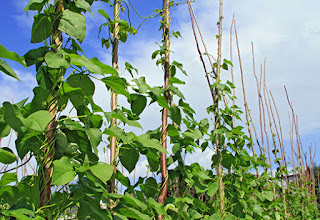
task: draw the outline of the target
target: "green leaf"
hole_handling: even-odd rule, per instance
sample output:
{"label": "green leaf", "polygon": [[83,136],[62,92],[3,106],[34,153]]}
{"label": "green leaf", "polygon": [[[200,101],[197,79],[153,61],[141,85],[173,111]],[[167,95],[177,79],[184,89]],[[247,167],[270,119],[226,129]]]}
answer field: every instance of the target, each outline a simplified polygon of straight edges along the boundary
{"label": "green leaf", "polygon": [[16,53],[8,50],[2,45],[0,43],[0,58],[4,58],[12,60],[17,62],[22,65],[26,67],[25,63],[24,63],[22,58]]}
{"label": "green leaf", "polygon": [[147,215],[146,215],[142,213],[136,209],[129,207],[125,207],[127,208],[121,208],[119,209],[119,213],[125,216],[133,219],[142,220],[151,220],[152,218]]}
{"label": "green leaf", "polygon": [[87,75],[81,74],[74,74],[70,76],[69,76],[66,82],[72,87],[75,88],[80,88],[83,93],[87,96],[91,96],[93,95],[95,90],[95,86],[93,82]]}
{"label": "green leaf", "polygon": [[136,148],[129,146],[131,145],[122,145],[122,147],[120,149],[120,159],[121,163],[129,172],[130,173],[133,171],[139,159],[139,153]]}
{"label": "green leaf", "polygon": [[146,180],[144,186],[144,190],[143,190],[146,197],[149,198],[154,198],[154,197],[158,192],[158,186],[157,182],[154,178],[150,177],[147,179]]}
{"label": "green leaf", "polygon": [[19,80],[20,82],[20,80],[16,74],[13,70],[4,60],[0,59],[0,71],[1,71],[6,74],[10,76]]}
{"label": "green leaf", "polygon": [[271,202],[272,200],[273,202],[274,196],[274,192],[270,191],[262,191],[261,193],[264,198]]}
{"label": "green leaf", "polygon": [[10,183],[15,182],[17,181],[17,177],[16,173],[4,173],[2,177],[1,178],[0,183],[0,187],[2,187]]}
{"label": "green leaf", "polygon": [[137,136],[136,135],[135,140],[141,143],[144,147],[149,148],[153,148],[161,152],[162,153],[167,153],[166,149],[164,149],[159,141],[160,140],[155,139],[151,139],[149,135],[147,134],[143,134],[139,136]]}
{"label": "green leaf", "polygon": [[103,133],[110,136],[116,137],[122,140],[124,144],[129,143],[131,143],[130,139],[128,138],[126,134],[121,128],[115,126],[111,126],[113,127],[108,128],[107,127]]}
{"label": "green leaf", "polygon": [[169,80],[170,84],[185,84],[185,82],[180,80],[181,79],[179,79],[175,77],[170,77]]}
{"label": "green leaf", "polygon": [[46,53],[44,58],[48,66],[48,67],[53,68],[60,68],[62,67],[66,69],[69,68],[70,65],[69,62],[65,60],[61,54],[58,54],[54,52],[50,52]]}
{"label": "green leaf", "polygon": [[137,94],[132,94],[130,95],[131,99],[131,108],[132,112],[138,116],[140,115],[146,106],[147,102],[147,98],[145,96]]}
{"label": "green leaf", "polygon": [[238,218],[230,213],[228,213],[224,218],[224,220],[235,220]]}
{"label": "green leaf", "polygon": [[211,215],[209,219],[210,220],[222,220],[221,215],[218,213],[214,213],[216,214]]}
{"label": "green leaf", "polygon": [[52,118],[51,113],[45,110],[40,110],[38,111],[33,113],[29,116],[26,119],[26,125],[30,128],[36,131],[43,132],[46,128],[50,121],[51,121]]}
{"label": "green leaf", "polygon": [[120,94],[125,96],[129,99],[130,99],[130,95],[128,91],[126,90],[126,86],[127,84],[125,80],[117,76],[112,76],[104,78],[102,80],[106,85],[108,89],[112,89],[115,93]]}
{"label": "green leaf", "polygon": [[100,130],[101,129],[95,128],[90,128],[85,130],[87,135],[89,136],[91,145],[94,149],[96,154],[98,154],[98,150],[97,147],[100,143],[102,139],[102,134]]}
{"label": "green leaf", "polygon": [[79,8],[83,9],[87,11],[91,12],[91,7],[89,3],[87,1],[83,0],[75,0],[74,2],[76,7]]}
{"label": "green leaf", "polygon": [[52,185],[64,185],[74,180],[75,176],[75,172],[71,163],[69,158],[64,156],[61,159],[53,161],[54,165],[52,180]]}
{"label": "green leaf", "polygon": [[101,62],[95,57],[90,60],[96,65],[101,68],[102,72],[102,74],[105,74],[118,75],[118,72],[112,67]]}
{"label": "green leaf", "polygon": [[24,59],[28,67],[39,62],[42,62],[46,53],[49,52],[49,48],[47,47],[42,47],[28,51],[24,56]]}
{"label": "green leaf", "polygon": [[112,177],[113,171],[113,167],[111,165],[104,163],[100,163],[96,165],[90,167],[91,172],[103,182],[105,183]]}
{"label": "green leaf", "polygon": [[16,161],[17,159],[15,155],[11,149],[6,147],[2,147],[4,148],[0,148],[0,163],[6,164],[10,164]]}
{"label": "green leaf", "polygon": [[159,215],[163,215],[165,216],[167,214],[165,210],[163,205],[157,202],[152,198],[148,198],[148,202],[156,211]]}
{"label": "green leaf", "polygon": [[76,54],[69,54],[70,60],[71,58],[70,63],[71,65],[75,65],[81,67],[83,66],[84,67],[91,73],[98,74],[103,74],[103,72],[99,65],[96,65],[97,61],[94,61],[89,59],[85,56],[81,56]]}
{"label": "green leaf", "polygon": [[217,191],[219,187],[218,182],[212,182],[208,185],[208,189],[207,193],[210,197],[211,198],[214,196]]}
{"label": "green leaf", "polygon": [[24,132],[27,130],[26,121],[24,117],[23,117],[21,113],[16,107],[12,105],[8,102],[4,102],[3,105],[5,107],[5,111],[4,118],[6,123],[17,132]]}
{"label": "green leaf", "polygon": [[81,44],[83,40],[84,40],[86,32],[86,22],[85,17],[81,14],[74,12],[71,11],[67,9],[63,11],[61,19],[59,24],[58,29],[59,30],[77,39]]}
{"label": "green leaf", "polygon": [[174,122],[178,125],[182,124],[181,123],[181,114],[180,109],[176,106],[171,106],[169,110],[170,110],[170,114],[171,118],[173,121]]}
{"label": "green leaf", "polygon": [[164,96],[161,96],[156,100],[161,107],[169,109],[170,107],[168,104],[168,103]]}
{"label": "green leaf", "polygon": [[37,10],[39,12],[41,11],[46,2],[48,2],[48,0],[30,0],[26,7],[25,6],[24,10],[27,14],[28,16],[28,11],[31,10]]}
{"label": "green leaf", "polygon": [[185,98],[182,93],[178,88],[173,86],[174,85],[169,85],[168,90],[169,91],[171,91],[179,97],[179,98],[184,99],[185,99]]}
{"label": "green leaf", "polygon": [[34,16],[34,22],[32,28],[31,44],[32,43],[39,43],[45,40],[52,35],[52,28],[53,24],[49,15],[45,14],[39,14]]}

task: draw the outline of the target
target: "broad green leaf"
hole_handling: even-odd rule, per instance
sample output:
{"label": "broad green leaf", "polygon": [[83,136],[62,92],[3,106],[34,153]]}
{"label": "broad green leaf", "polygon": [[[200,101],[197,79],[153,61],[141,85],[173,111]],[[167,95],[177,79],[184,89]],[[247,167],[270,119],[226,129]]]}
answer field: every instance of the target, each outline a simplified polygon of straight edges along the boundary
{"label": "broad green leaf", "polygon": [[132,147],[129,145],[122,145],[120,148],[120,159],[121,163],[129,172],[130,173],[133,171],[139,159],[139,154],[138,150],[133,147]]}
{"label": "broad green leaf", "polygon": [[152,218],[147,215],[142,213],[136,209],[129,207],[125,207],[127,208],[121,208],[119,209],[119,213],[125,216],[133,219],[142,220],[151,220]]}
{"label": "broad green leaf", "polygon": [[179,107],[175,106],[171,106],[169,110],[170,110],[170,114],[171,118],[173,121],[174,122],[178,125],[182,124],[181,123],[181,113]]}
{"label": "broad green leaf", "polygon": [[18,155],[20,158],[21,159],[30,151],[34,152],[38,152],[40,148],[43,144],[44,138],[43,132],[40,132],[33,131],[29,132],[25,132],[27,133],[21,132],[18,133],[18,137],[15,142]]}
{"label": "broad green leaf", "polygon": [[102,9],[100,9],[99,8],[98,13],[105,17],[107,21],[110,21],[111,19],[109,15]]}
{"label": "broad green leaf", "polygon": [[93,147],[96,154],[98,153],[97,147],[100,143],[102,139],[102,134],[100,130],[101,129],[95,128],[90,128],[85,130],[86,133],[89,137],[92,148]]}
{"label": "broad green leaf", "polygon": [[66,69],[69,68],[70,65],[68,61],[63,58],[61,54],[58,54],[53,52],[50,52],[46,53],[44,58],[48,66],[48,67],[53,68],[60,68],[62,67]]}
{"label": "broad green leaf", "polygon": [[55,135],[55,154],[55,158],[59,159],[64,155],[65,151],[68,146],[68,141],[66,135],[60,130],[56,130]]}
{"label": "broad green leaf", "polygon": [[64,32],[70,36],[71,36],[77,39],[81,44],[83,40],[84,40],[86,32],[86,22],[85,17],[81,14],[74,12],[71,11],[67,9],[63,11],[62,15],[58,28],[60,31]]}
{"label": "broad green leaf", "polygon": [[82,67],[82,66],[86,68],[90,73],[99,74],[103,74],[103,72],[99,65],[98,65],[94,62],[86,57],[87,56],[82,56],[75,54],[69,54],[70,60],[71,58],[70,63],[72,65],[74,65]]}
{"label": "broad green leaf", "polygon": [[51,113],[45,110],[40,110],[38,111],[33,113],[29,116],[26,119],[26,125],[30,128],[36,131],[43,132],[46,128],[50,121],[51,121],[52,118]]}
{"label": "broad green leaf", "polygon": [[26,67],[24,62],[23,61],[23,60],[17,53],[7,50],[4,46],[0,44],[0,58],[4,58],[12,60],[17,62],[22,65]]}
{"label": "broad green leaf", "polygon": [[49,52],[49,48],[47,47],[42,47],[28,51],[24,56],[24,60],[25,60],[27,66],[30,66],[39,62],[40,62],[44,61],[44,57],[47,52]]}
{"label": "broad green leaf", "polygon": [[135,140],[141,143],[144,147],[149,148],[153,148],[161,152],[162,153],[167,153],[166,149],[164,149],[159,141],[160,140],[155,139],[151,139],[149,135],[147,134],[143,134],[139,136],[136,136],[134,140]]}
{"label": "broad green leaf", "polygon": [[115,93],[120,94],[125,96],[129,99],[130,99],[130,95],[128,91],[126,90],[126,86],[127,84],[125,80],[117,76],[112,76],[104,78],[102,80],[106,85],[108,89],[112,89]]}
{"label": "broad green leaf", "polygon": [[8,125],[3,121],[4,122],[0,122],[0,138],[1,138],[5,137],[9,135],[11,130],[11,127]]}
{"label": "broad green leaf", "polygon": [[6,164],[10,164],[16,161],[17,159],[15,155],[11,149],[6,147],[2,147],[4,148],[0,148],[0,163]]}
{"label": "broad green leaf", "polygon": [[174,85],[169,85],[168,90],[169,91],[171,91],[179,97],[179,98],[184,100],[185,98],[181,91],[176,87],[172,86]]}
{"label": "broad green leaf", "polygon": [[171,107],[168,105],[168,101],[166,100],[164,96],[161,96],[156,100],[161,107],[169,109]]}
{"label": "broad green leaf", "polygon": [[270,191],[262,191],[261,193],[264,198],[271,202],[272,200],[273,202],[274,196],[274,192]]}
{"label": "broad green leaf", "polygon": [[216,213],[212,215],[211,215],[209,219],[210,220],[222,220],[221,215],[222,214]]}
{"label": "broad green leaf", "polygon": [[139,116],[142,112],[146,106],[147,102],[147,98],[145,96],[137,94],[132,94],[130,95],[131,99],[131,109],[133,113]]}
{"label": "broad green leaf", "polygon": [[142,202],[128,193],[129,192],[126,192],[123,198],[124,202],[131,205],[137,209],[139,209],[139,206],[143,212],[144,211],[147,209],[147,205],[143,202]]}
{"label": "broad green leaf", "polygon": [[1,178],[0,183],[0,187],[2,187],[10,183],[15,182],[17,181],[17,177],[16,173],[4,173],[2,177]]}
{"label": "broad green leaf", "polygon": [[170,77],[169,80],[170,83],[173,84],[185,84],[185,82],[180,80],[181,79],[179,79],[175,77]]}
{"label": "broad green leaf", "polygon": [[208,185],[208,189],[207,193],[210,197],[211,198],[214,196],[217,191],[219,187],[218,182],[212,182]]}
{"label": "broad green leaf", "polygon": [[5,107],[5,111],[4,118],[6,123],[17,132],[25,132],[27,129],[26,123],[26,119],[22,116],[21,112],[8,102],[4,102],[3,105]]}
{"label": "broad green leaf", "polygon": [[20,82],[20,80],[16,74],[13,70],[4,60],[0,59],[0,71],[1,71],[6,74],[10,76],[19,80]]}
{"label": "broad green leaf", "polygon": [[118,72],[113,68],[112,67],[101,62],[95,57],[90,60],[96,65],[101,68],[102,72],[101,74],[105,74],[118,75]]}
{"label": "broad green leaf", "polygon": [[52,28],[53,24],[51,19],[49,15],[45,14],[39,14],[34,16],[34,22],[32,28],[31,44],[32,43],[39,43],[45,40],[52,35]]}
{"label": "broad green leaf", "polygon": [[53,162],[54,163],[54,167],[52,179],[52,185],[64,185],[74,180],[75,176],[75,172],[71,163],[69,158],[64,156],[60,159]]}
{"label": "broad green leaf", "polygon": [[24,10],[27,14],[28,16],[28,11],[31,10],[37,10],[39,12],[41,11],[45,3],[49,1],[47,0],[30,0],[26,7],[25,6]]}
{"label": "broad green leaf", "polygon": [[230,213],[229,213],[222,219],[227,220],[236,220],[237,218],[237,217],[233,215]]}
{"label": "broad green leaf", "polygon": [[165,215],[167,214],[165,210],[163,205],[157,202],[152,198],[148,198],[148,202],[156,211],[159,215]]}
{"label": "broad green leaf", "polygon": [[89,3],[87,1],[83,0],[75,0],[74,2],[76,7],[83,9],[90,12],[91,11],[91,7]]}
{"label": "broad green leaf", "polygon": [[81,74],[74,74],[70,76],[69,76],[67,80],[68,85],[69,85],[74,88],[81,88],[81,91],[87,96],[91,96],[93,95],[95,90],[95,86],[93,82],[87,75]]}
{"label": "broad green leaf", "polygon": [[112,177],[113,171],[113,167],[111,165],[104,163],[100,163],[96,165],[90,167],[91,172],[103,182],[105,183]]}
{"label": "broad green leaf", "polygon": [[149,198],[154,198],[154,197],[158,192],[158,186],[157,182],[154,178],[150,177],[145,181],[145,182],[143,191],[146,197]]}
{"label": "broad green leaf", "polygon": [[120,128],[115,126],[111,126],[113,127],[107,128],[105,129],[103,133],[110,136],[116,137],[122,140],[124,144],[128,143],[131,143],[131,141],[127,136],[125,132]]}

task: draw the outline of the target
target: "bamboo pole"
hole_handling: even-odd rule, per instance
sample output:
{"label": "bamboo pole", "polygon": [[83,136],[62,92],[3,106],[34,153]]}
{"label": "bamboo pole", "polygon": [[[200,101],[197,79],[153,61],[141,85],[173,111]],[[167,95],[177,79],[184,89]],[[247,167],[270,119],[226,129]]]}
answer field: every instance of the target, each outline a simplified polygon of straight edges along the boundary
{"label": "bamboo pole", "polygon": [[[170,13],[169,9],[170,5],[170,0],[163,0],[164,17],[163,18],[163,27],[164,45],[166,49],[165,54],[164,78],[164,87],[167,89],[169,85],[170,57],[169,51],[170,49],[170,35],[169,31],[170,23]],[[161,153],[160,163],[161,163],[162,184],[161,191],[159,196],[158,201],[160,204],[164,205],[164,202],[167,196],[168,184],[168,174],[167,167],[166,154],[165,153]],[[161,136],[162,147],[167,150],[167,137],[168,115],[168,109],[164,108],[163,107],[162,116],[162,138]],[[165,96],[167,103],[169,100],[169,93],[170,92],[166,91]],[[164,218],[164,216],[159,214],[158,219],[160,220]]]}
{"label": "bamboo pole", "polygon": [[[56,88],[52,88],[51,95],[52,93],[50,100],[48,100],[48,107],[47,109],[50,113],[52,118],[46,128],[45,135],[45,141],[44,145],[41,149],[44,156],[44,158],[41,162],[42,164],[39,170],[40,174],[40,207],[48,205],[51,197],[51,185],[53,169],[53,163],[55,140],[54,136],[56,128],[56,116],[58,108],[56,94]],[[57,30],[53,30],[53,41],[55,45],[55,52],[59,50],[61,46],[62,42],[62,34]],[[56,7],[55,12],[61,12],[63,8],[63,0],[55,0]]]}
{"label": "bamboo pole", "polygon": [[[117,72],[118,70],[118,56],[119,36],[119,26],[118,22],[115,22],[114,27],[114,32],[113,37],[114,41],[112,47],[112,66]],[[116,159],[117,145],[117,141],[116,137],[112,136],[111,138],[110,145],[110,164],[112,164],[113,168],[113,173],[115,173],[117,168],[116,167]],[[117,107],[118,98],[116,93],[112,90],[111,93],[111,108],[113,112]],[[119,0],[115,0],[114,3],[114,19],[115,21],[119,20],[120,7]],[[112,179],[110,187],[110,191],[112,194],[115,190],[115,179]],[[114,117],[111,120],[111,126],[117,127],[117,121]]]}

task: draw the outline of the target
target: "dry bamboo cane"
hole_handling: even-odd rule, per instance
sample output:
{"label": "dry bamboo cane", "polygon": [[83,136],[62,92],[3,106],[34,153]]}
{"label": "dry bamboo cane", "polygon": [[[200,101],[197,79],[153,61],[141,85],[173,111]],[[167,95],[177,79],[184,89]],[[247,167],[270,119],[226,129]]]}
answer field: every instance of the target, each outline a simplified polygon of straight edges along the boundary
{"label": "dry bamboo cane", "polygon": [[[117,72],[118,70],[118,56],[119,36],[119,24],[115,21],[114,27],[114,32],[113,37],[114,41],[112,47],[112,66]],[[111,138],[110,145],[110,164],[112,164],[113,168],[113,173],[115,173],[117,168],[116,167],[116,159],[117,145],[117,141],[116,137],[112,136]],[[117,104],[118,100],[117,95],[112,89],[111,92],[111,108],[113,112],[117,107]],[[119,0],[115,0],[114,3],[114,20],[116,21],[119,20],[120,7]],[[113,178],[110,184],[110,191],[112,194],[115,190],[115,179]],[[111,120],[111,126],[117,126],[117,121],[114,117]]]}
{"label": "dry bamboo cane", "polygon": [[[202,41],[208,59],[212,69],[212,73],[217,83],[220,79],[221,53],[222,42],[221,40],[222,30],[222,16],[223,2],[224,1],[220,0],[219,13],[219,28],[218,51],[218,64],[217,69],[219,72],[215,72],[213,63],[210,57],[205,43],[195,14],[191,5],[190,0],[188,0],[188,3],[194,37],[196,42],[197,50],[199,54],[200,58],[206,74],[206,78],[208,83],[215,108],[215,112],[219,111],[218,104],[219,100],[219,96],[217,88],[213,91],[212,88],[211,83],[209,79],[209,74],[207,71],[199,46],[197,38],[195,31],[193,19],[194,18],[197,25],[198,31]],[[217,149],[218,164],[217,169],[219,189],[219,198],[220,202],[219,203],[220,211],[223,212],[224,210],[224,196],[223,177],[221,159],[219,140],[219,136],[217,134],[215,137],[215,142]],[[220,122],[219,117],[215,117],[215,130],[219,127]]]}
{"label": "dry bamboo cane", "polygon": [[[164,87],[167,89],[169,85],[170,57],[169,51],[170,49],[170,36],[169,32],[170,18],[170,13],[169,9],[170,5],[170,0],[163,0],[163,7],[164,11],[163,24],[164,45],[166,49],[165,53],[164,80]],[[158,200],[159,203],[163,205],[167,195],[168,185],[168,174],[167,167],[166,154],[165,153],[161,153],[161,163],[162,185],[160,194]],[[168,109],[164,108],[163,107],[162,116],[162,138],[161,136],[162,147],[167,150],[167,137],[168,115]],[[165,97],[167,102],[169,101],[169,93],[167,90],[165,93]],[[160,220],[164,218],[164,216],[159,214],[158,219]]]}
{"label": "dry bamboo cane", "polygon": [[[45,143],[42,149],[44,155],[43,167],[40,168],[40,177],[41,175],[40,182],[40,207],[48,205],[51,195],[51,185],[53,169],[53,159],[54,153],[55,137],[54,137],[56,126],[57,102],[57,100],[54,93],[57,91],[53,91],[53,98],[49,101],[47,110],[50,112],[52,118],[49,124],[47,125],[45,133]],[[62,41],[62,34],[57,30],[53,30],[53,41],[55,45],[54,52],[60,49]],[[61,12],[63,8],[63,0],[55,0],[56,7],[55,12]],[[54,90],[57,88],[52,88]]]}
{"label": "dry bamboo cane", "polygon": [[[235,15],[233,14],[232,22],[230,28],[230,62],[233,63],[233,59],[232,42],[232,32],[234,20]],[[230,68],[232,83],[234,86],[235,84],[233,68],[233,64]],[[233,106],[235,106],[235,88],[232,89],[233,93],[232,93],[233,95]],[[233,127],[235,127],[235,116],[233,115],[232,118],[233,123]],[[235,111],[234,107],[232,110],[233,114],[234,113]]]}
{"label": "dry bamboo cane", "polygon": [[[274,107],[276,111],[279,126],[280,134],[281,144],[280,144],[283,156],[283,166],[287,168],[288,166],[286,156],[286,152],[285,152],[283,136],[281,122],[279,114],[277,107],[277,106],[274,99],[271,91],[269,91]],[[289,183],[288,176],[288,169],[287,172],[285,174],[286,181],[288,193],[290,193]],[[279,137],[279,134],[278,135]]]}
{"label": "dry bamboo cane", "polygon": [[290,112],[288,112],[289,124],[290,131],[289,132],[290,138],[290,142],[292,157],[292,161],[293,175],[293,179],[296,186],[297,187],[299,186],[298,179],[297,181],[296,174],[296,169],[294,157],[294,152],[293,135],[293,127],[290,115]]}
{"label": "dry bamboo cane", "polygon": [[[242,64],[241,59],[239,45],[237,32],[236,25],[236,21],[234,21],[234,28],[236,40],[238,54],[239,62],[241,77],[242,87],[244,102],[246,117],[247,124],[248,128],[248,132],[251,140],[252,140],[253,140],[253,138],[251,130],[249,112],[248,104],[246,99],[246,95],[244,81],[244,76],[242,68]],[[251,144],[253,155],[254,156],[256,155],[253,143],[253,141],[251,143]]]}
{"label": "dry bamboo cane", "polygon": [[309,146],[310,158],[311,168],[310,173],[312,185],[312,195],[315,200],[314,202],[315,208],[317,203],[316,199],[315,186],[314,168],[314,161],[315,153],[314,151],[314,155],[312,158],[312,143],[310,147]]}
{"label": "dry bamboo cane", "polygon": [[[221,151],[221,147],[219,141],[219,134],[215,134],[215,142],[217,151],[218,165],[217,171],[218,175],[219,183],[218,181],[219,187],[219,194],[220,212],[223,213],[224,211],[224,190],[223,177]],[[220,80],[221,68],[221,64],[222,42],[222,30],[223,0],[220,0],[219,7],[219,20],[218,25],[219,29],[218,48],[217,70],[215,78],[217,84]],[[218,88],[215,88],[214,104],[215,108],[216,117],[215,118],[215,130],[219,128],[220,124],[219,111],[219,92]]]}
{"label": "dry bamboo cane", "polygon": [[[265,102],[267,107],[269,120],[270,128],[272,135],[273,142],[274,144],[274,148],[276,160],[278,160],[278,156],[277,149],[276,145],[275,134],[272,127],[272,121],[271,123],[270,112],[272,117],[274,126],[276,131],[280,147],[281,151],[280,150],[281,163],[279,163],[280,170],[281,176],[280,175],[281,181],[282,196],[284,208],[285,219],[287,219],[287,210],[286,193],[284,185],[283,174],[283,154],[281,146],[281,142],[279,137],[279,133],[277,128],[274,116],[272,109],[271,102],[270,98],[268,94],[266,84],[264,86],[264,94]],[[288,184],[288,181],[286,181],[286,184]],[[268,106],[269,103],[269,108]],[[268,101],[267,99],[268,97]]]}

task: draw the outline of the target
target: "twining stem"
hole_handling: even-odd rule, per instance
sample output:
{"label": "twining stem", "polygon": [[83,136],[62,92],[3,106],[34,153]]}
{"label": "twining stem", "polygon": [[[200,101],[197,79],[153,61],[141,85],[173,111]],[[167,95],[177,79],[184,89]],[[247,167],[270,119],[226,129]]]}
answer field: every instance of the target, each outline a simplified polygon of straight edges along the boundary
{"label": "twining stem", "polygon": [[[45,135],[45,141],[43,146],[41,149],[43,157],[39,159],[42,160],[39,165],[40,166],[39,170],[40,182],[40,207],[48,205],[51,195],[51,185],[53,169],[53,163],[55,140],[55,136],[54,138],[56,127],[56,116],[58,107],[57,106],[57,87],[53,87],[48,100],[48,107],[47,109],[50,113],[52,119],[46,128]],[[54,52],[60,49],[62,41],[62,34],[55,29],[53,32],[54,39],[52,39],[55,45]],[[55,0],[56,6],[55,12],[61,12],[63,8],[63,0]]]}
{"label": "twining stem", "polygon": [[[114,27],[114,33],[113,37],[114,41],[112,47],[112,66],[117,72],[118,70],[118,55],[119,35],[119,24],[115,21]],[[111,138],[110,147],[110,162],[113,166],[113,173],[117,172],[116,171],[116,165],[115,161],[117,148],[117,142],[116,137],[112,136]],[[117,95],[112,89],[111,94],[111,108],[113,112],[117,107],[118,97],[117,99]],[[115,0],[114,5],[114,20],[116,21],[119,20],[120,7],[119,0]],[[111,182],[110,188],[110,192],[113,193],[115,189],[115,180],[114,178]],[[117,120],[113,117],[111,121],[111,126],[117,126]]]}
{"label": "twining stem", "polygon": [[[165,54],[164,77],[164,87],[167,89],[169,85],[170,57],[169,51],[170,47],[170,36],[169,32],[170,18],[169,12],[170,0],[163,0],[164,17],[163,18],[163,27],[164,45],[166,49]],[[166,154],[165,153],[161,153],[161,163],[162,185],[160,194],[158,200],[159,203],[164,205],[164,202],[167,196],[168,184],[168,174],[167,167]],[[162,116],[162,138],[161,136],[162,147],[167,150],[167,137],[168,115],[168,109],[164,108],[163,107]],[[170,92],[166,91],[165,96],[165,97],[168,103],[169,100],[169,93]],[[163,219],[164,217],[163,215],[159,215],[157,219]]]}

